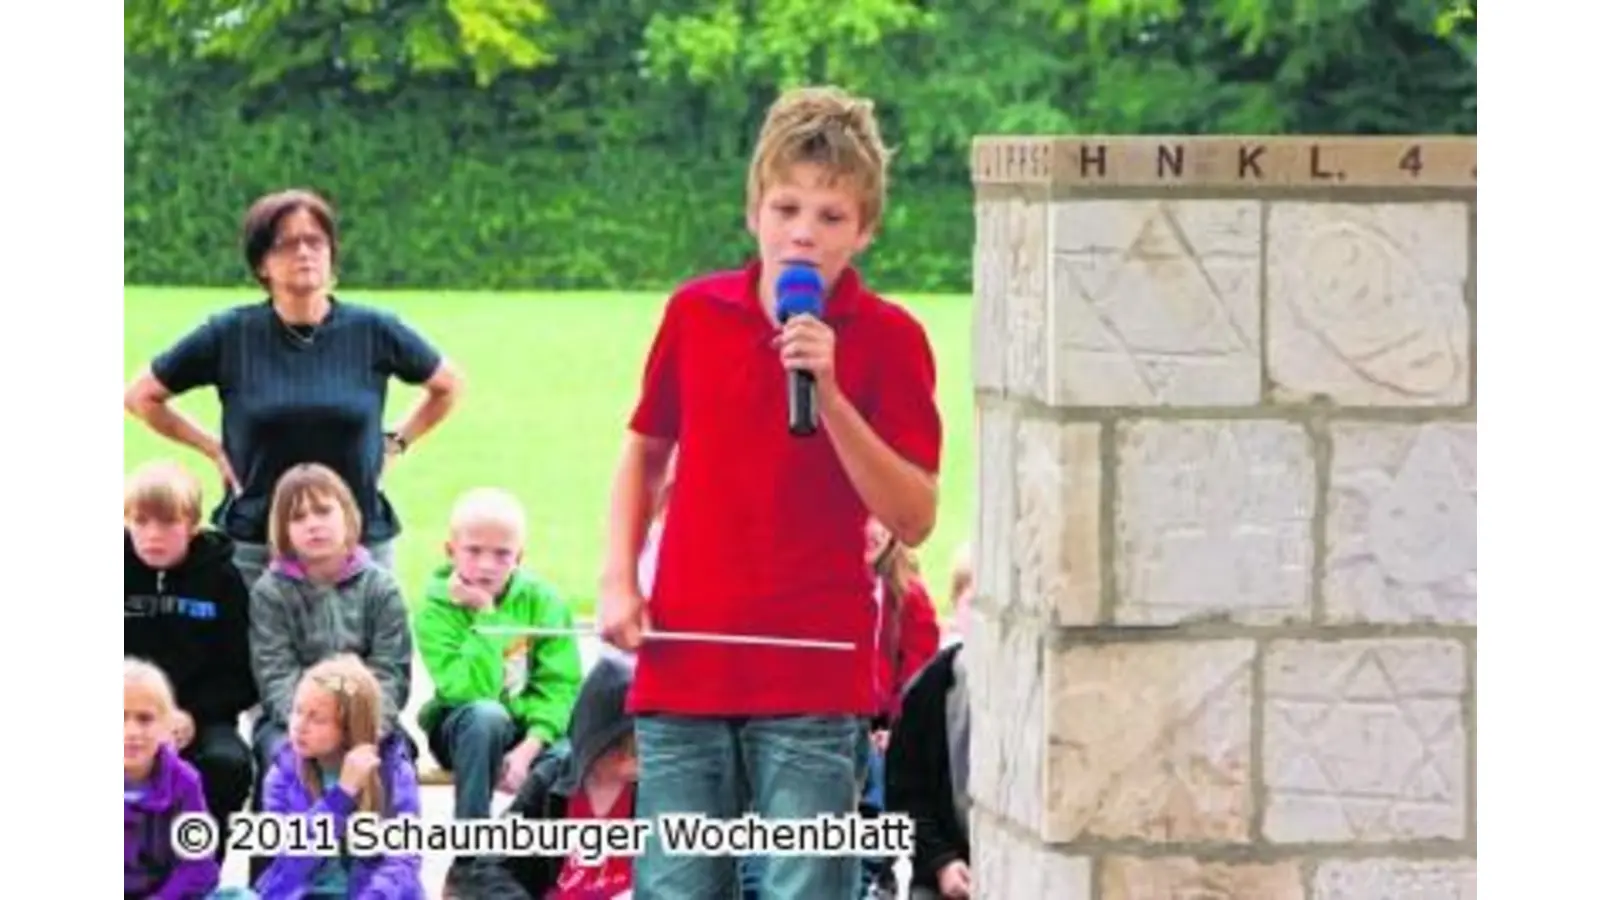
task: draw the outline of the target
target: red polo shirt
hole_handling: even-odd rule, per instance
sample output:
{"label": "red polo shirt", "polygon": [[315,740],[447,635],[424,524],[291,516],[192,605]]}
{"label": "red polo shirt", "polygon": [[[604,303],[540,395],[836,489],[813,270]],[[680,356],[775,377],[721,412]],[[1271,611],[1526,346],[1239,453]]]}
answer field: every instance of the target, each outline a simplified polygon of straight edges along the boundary
{"label": "red polo shirt", "polygon": [[[827,714],[872,714],[875,607],[871,574],[863,560],[868,512],[848,479],[825,431],[804,439],[787,432],[786,374],[771,342],[779,331],[759,305],[759,263],[745,269],[705,276],[683,285],[669,300],[646,364],[641,396],[629,426],[641,435],[674,440],[679,450],[672,506],[666,517],[649,611],[654,629],[810,638],[854,643],[854,652],[681,642],[647,642],[641,649],[629,704],[632,711],[721,716]],[[867,291],[852,268],[841,275],[822,317],[835,332],[835,373],[842,390],[879,437],[916,466],[938,472],[942,428],[935,401],[935,364],[924,329],[906,310]]]}

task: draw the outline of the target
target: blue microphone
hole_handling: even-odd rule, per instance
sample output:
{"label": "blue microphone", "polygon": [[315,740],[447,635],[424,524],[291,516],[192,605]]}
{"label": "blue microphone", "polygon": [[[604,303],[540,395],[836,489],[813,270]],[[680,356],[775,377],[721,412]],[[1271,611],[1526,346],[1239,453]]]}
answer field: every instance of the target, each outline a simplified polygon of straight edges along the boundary
{"label": "blue microphone", "polygon": [[[787,266],[780,274],[775,285],[777,319],[781,324],[798,315],[809,315],[821,319],[823,307],[823,284],[820,274],[814,266],[798,263]],[[805,437],[815,434],[818,428],[815,389],[815,376],[812,372],[790,370],[788,374],[788,429],[792,435]]]}

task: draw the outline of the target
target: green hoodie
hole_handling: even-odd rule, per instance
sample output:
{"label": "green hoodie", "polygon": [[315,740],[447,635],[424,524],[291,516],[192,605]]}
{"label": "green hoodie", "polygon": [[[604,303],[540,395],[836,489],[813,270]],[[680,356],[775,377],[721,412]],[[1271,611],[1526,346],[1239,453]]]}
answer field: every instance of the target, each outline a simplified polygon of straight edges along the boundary
{"label": "green hoodie", "polygon": [[495,607],[478,612],[459,606],[448,596],[453,567],[446,565],[436,570],[426,589],[425,602],[415,624],[420,654],[434,683],[435,693],[418,713],[418,724],[430,733],[452,708],[479,700],[502,703],[526,735],[536,737],[547,746],[565,734],[582,678],[582,668],[577,638],[484,634],[474,630],[477,626],[573,628],[572,612],[550,585],[520,570],[514,571]]}

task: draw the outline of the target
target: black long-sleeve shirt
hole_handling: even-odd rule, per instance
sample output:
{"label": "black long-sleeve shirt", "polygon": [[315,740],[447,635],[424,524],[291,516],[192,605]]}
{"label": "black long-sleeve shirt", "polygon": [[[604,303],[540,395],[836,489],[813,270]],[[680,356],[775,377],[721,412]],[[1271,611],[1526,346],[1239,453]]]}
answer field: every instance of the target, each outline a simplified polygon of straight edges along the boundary
{"label": "black long-sleeve shirt", "polygon": [[891,734],[885,761],[885,809],[910,816],[915,823],[912,886],[938,890],[938,871],[956,859],[970,863],[971,855],[968,828],[957,808],[951,765],[967,766],[967,759],[950,759],[950,703],[966,703],[965,696],[951,697],[955,682],[954,661],[962,646],[957,642],[939,651],[909,684],[902,700],[901,714]]}
{"label": "black long-sleeve shirt", "polygon": [[178,706],[192,717],[197,727],[210,724],[232,724],[259,699],[250,663],[249,632],[249,592],[232,560],[234,543],[220,532],[205,530],[193,537],[184,560],[170,570],[154,570],[136,555],[131,537],[125,531],[125,593],[124,656],[141,658],[158,666],[172,683]]}

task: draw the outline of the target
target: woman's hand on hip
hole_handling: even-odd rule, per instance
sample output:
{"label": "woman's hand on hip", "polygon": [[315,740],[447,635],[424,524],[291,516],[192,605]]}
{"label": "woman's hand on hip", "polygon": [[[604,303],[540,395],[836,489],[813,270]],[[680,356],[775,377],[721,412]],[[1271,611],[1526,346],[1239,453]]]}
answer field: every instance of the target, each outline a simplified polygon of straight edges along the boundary
{"label": "woman's hand on hip", "polygon": [[225,489],[236,495],[242,493],[242,486],[233,469],[224,449],[219,445],[208,452],[209,457],[215,466],[221,478]]}

